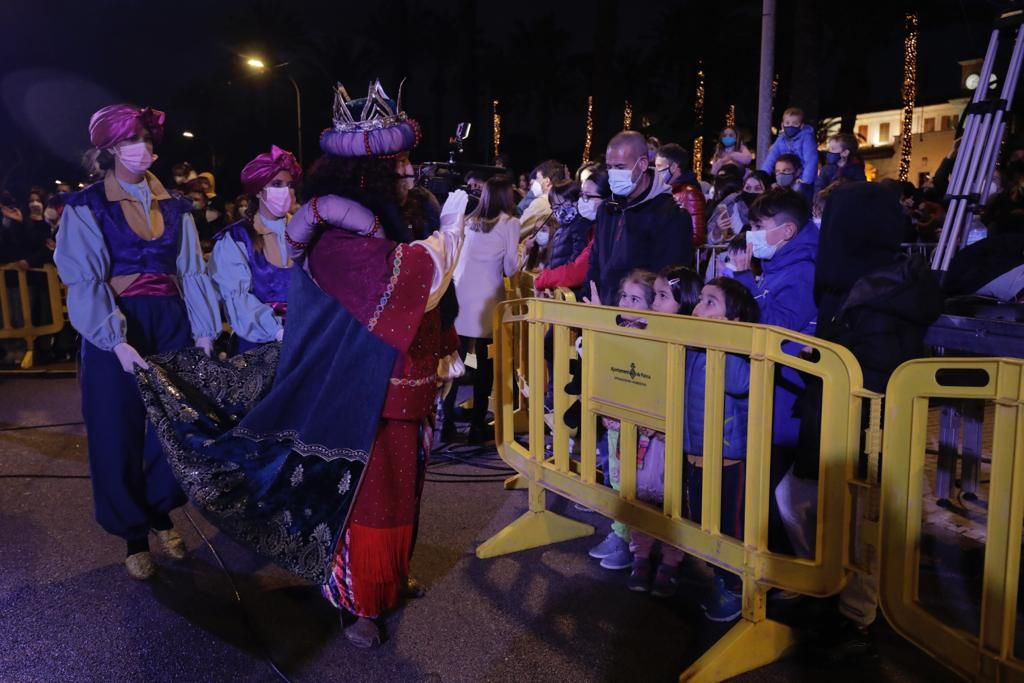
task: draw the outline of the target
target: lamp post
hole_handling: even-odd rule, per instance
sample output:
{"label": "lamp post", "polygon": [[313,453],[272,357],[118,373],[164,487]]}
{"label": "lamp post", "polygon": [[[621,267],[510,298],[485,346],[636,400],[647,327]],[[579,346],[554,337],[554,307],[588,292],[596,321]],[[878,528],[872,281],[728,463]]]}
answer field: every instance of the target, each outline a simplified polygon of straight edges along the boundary
{"label": "lamp post", "polygon": [[[304,165],[303,162],[302,139],[301,95],[299,87],[297,83],[289,73],[285,71],[285,76],[293,87],[296,98],[297,149],[297,155],[300,166]],[[254,71],[260,73],[268,69],[263,61],[259,58],[251,57],[246,60],[246,65]],[[268,68],[275,69],[287,66],[289,62],[283,62]]]}

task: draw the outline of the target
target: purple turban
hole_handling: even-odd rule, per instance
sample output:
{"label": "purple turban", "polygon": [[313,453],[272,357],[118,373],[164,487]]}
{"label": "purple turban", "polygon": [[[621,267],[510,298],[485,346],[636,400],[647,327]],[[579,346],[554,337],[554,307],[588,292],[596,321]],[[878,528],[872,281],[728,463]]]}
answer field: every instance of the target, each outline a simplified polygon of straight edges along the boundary
{"label": "purple turban", "polygon": [[370,129],[341,131],[334,129],[327,129],[321,134],[320,143],[321,149],[328,154],[343,157],[369,156],[388,157],[410,150],[417,146],[420,140],[420,131],[418,123],[412,119],[405,119],[389,125]]}
{"label": "purple turban", "polygon": [[241,182],[247,195],[256,195],[279,171],[288,171],[296,181],[302,177],[302,170],[293,154],[272,144],[271,152],[258,155],[243,168],[240,175]]}
{"label": "purple turban", "polygon": [[112,147],[118,143],[135,137],[137,123],[141,123],[150,134],[155,144],[159,144],[163,136],[164,112],[150,108],[142,108],[126,104],[118,104],[105,107],[94,113],[90,119],[89,128],[90,141],[95,147],[103,149]]}

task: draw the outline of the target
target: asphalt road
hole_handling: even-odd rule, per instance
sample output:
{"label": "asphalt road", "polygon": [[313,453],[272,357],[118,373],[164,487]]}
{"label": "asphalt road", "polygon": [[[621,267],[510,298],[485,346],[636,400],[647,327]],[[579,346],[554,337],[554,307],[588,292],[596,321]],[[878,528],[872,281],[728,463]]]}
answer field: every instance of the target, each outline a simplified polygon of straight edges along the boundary
{"label": "asphalt road", "polygon": [[[668,602],[625,590],[626,572],[603,571],[585,552],[599,538],[588,538],[489,560],[476,560],[473,548],[526,510],[525,492],[506,492],[493,480],[502,464],[492,452],[475,454],[468,464],[439,463],[426,487],[420,534],[412,569],[430,592],[387,617],[385,645],[371,652],[354,649],[341,634],[335,613],[313,587],[264,562],[217,531],[191,506],[172,515],[191,552],[188,559],[176,563],[158,553],[159,577],[143,584],[129,579],[123,568],[123,544],[95,525],[76,382],[71,378],[0,378],[0,681],[281,681],[271,661],[292,681],[672,681],[727,629],[704,619],[698,604],[711,579],[705,567],[690,559],[685,564],[679,595]],[[877,630],[881,660],[829,672],[793,657],[737,679],[744,681],[937,681],[953,679],[929,658],[883,625]],[[605,530],[607,522],[552,496],[551,508]]]}

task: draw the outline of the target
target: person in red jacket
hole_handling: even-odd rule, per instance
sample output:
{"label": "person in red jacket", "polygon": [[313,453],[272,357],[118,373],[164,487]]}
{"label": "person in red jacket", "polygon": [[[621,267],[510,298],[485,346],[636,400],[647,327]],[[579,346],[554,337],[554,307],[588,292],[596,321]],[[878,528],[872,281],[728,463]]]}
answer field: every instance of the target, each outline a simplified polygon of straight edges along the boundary
{"label": "person in red jacket", "polygon": [[[576,289],[582,287],[586,280],[590,254],[593,243],[593,229],[591,229],[588,241],[582,252],[573,260],[560,266],[543,270],[536,278],[534,284],[536,291],[561,287]],[[592,164],[583,176],[580,194],[577,204],[577,210],[580,216],[592,222],[596,219],[598,209],[611,195],[607,170],[602,164]]]}
{"label": "person in red jacket", "polygon": [[698,182],[691,169],[691,154],[678,144],[670,143],[659,147],[655,159],[655,174],[662,173],[665,183],[671,186],[673,196],[679,206],[691,216],[693,227],[693,246],[696,247],[706,243],[705,197]]}

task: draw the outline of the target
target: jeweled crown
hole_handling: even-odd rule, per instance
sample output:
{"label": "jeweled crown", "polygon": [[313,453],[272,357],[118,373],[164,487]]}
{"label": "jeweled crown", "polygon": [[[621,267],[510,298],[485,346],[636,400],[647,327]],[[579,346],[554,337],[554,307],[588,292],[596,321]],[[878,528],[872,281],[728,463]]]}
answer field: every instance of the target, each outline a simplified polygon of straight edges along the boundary
{"label": "jeweled crown", "polygon": [[[340,132],[350,132],[372,130],[388,127],[404,121],[408,118],[401,107],[402,91],[404,79],[400,85],[397,101],[390,100],[378,79],[370,83],[367,95],[364,100],[353,100],[340,82],[336,84],[333,108],[333,129]],[[355,117],[354,110],[359,111],[359,119]]]}

